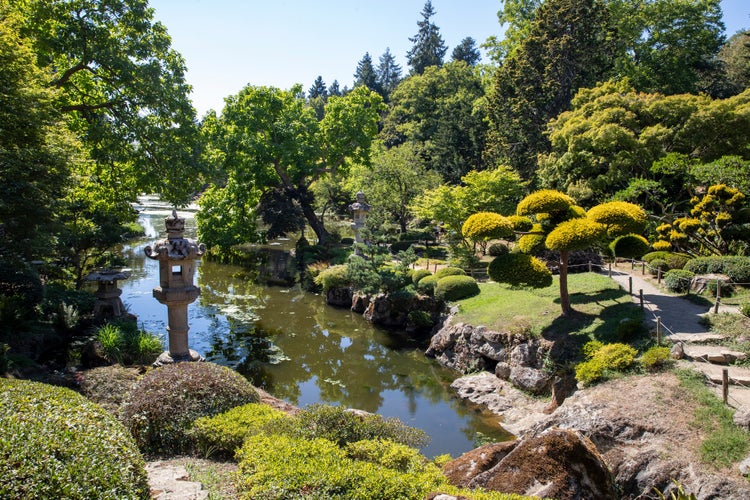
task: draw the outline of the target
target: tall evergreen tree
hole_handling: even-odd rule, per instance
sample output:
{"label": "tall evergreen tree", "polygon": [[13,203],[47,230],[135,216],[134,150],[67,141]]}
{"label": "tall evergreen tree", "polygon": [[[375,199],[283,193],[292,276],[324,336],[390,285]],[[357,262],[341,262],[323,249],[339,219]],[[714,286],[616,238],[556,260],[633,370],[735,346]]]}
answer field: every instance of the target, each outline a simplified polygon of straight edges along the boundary
{"label": "tall evergreen tree", "polygon": [[334,80],[328,89],[328,94],[331,96],[341,96],[342,94],[338,80]]}
{"label": "tall evergreen tree", "polygon": [[417,22],[419,29],[417,34],[409,39],[414,45],[407,53],[407,61],[412,69],[412,74],[422,74],[425,68],[431,66],[441,66],[443,63],[443,59],[447,51],[447,48],[440,34],[439,28],[429,20],[436,12],[432,5],[431,0],[427,0],[422,11],[422,20]]}
{"label": "tall evergreen tree", "polygon": [[313,84],[308,91],[308,98],[313,99],[319,97],[325,99],[328,95],[327,87],[322,78],[323,77],[319,75],[316,79]]}
{"label": "tall evergreen tree", "polygon": [[378,83],[382,91],[384,99],[388,101],[390,95],[401,80],[401,66],[397,64],[395,58],[388,47],[385,52],[379,57],[379,64],[376,71],[377,75]]}
{"label": "tall evergreen tree", "polygon": [[377,75],[369,52],[367,52],[359,62],[357,66],[356,71],[354,74],[354,87],[364,86],[373,91],[380,93]]}
{"label": "tall evergreen tree", "polygon": [[471,66],[475,66],[481,59],[481,55],[479,50],[476,46],[475,40],[471,37],[466,37],[461,41],[459,45],[455,47],[452,53],[452,61],[463,61]]}

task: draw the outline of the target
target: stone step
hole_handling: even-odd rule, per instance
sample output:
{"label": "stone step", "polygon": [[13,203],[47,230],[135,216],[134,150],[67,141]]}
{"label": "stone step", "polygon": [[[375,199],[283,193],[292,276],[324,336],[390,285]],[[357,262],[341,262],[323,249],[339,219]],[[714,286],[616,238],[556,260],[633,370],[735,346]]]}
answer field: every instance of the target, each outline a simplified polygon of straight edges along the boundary
{"label": "stone step", "polygon": [[747,354],[739,351],[733,351],[723,346],[703,345],[694,345],[688,344],[684,346],[684,352],[686,356],[695,360],[718,364],[730,364],[747,359]]}
{"label": "stone step", "polygon": [[680,366],[688,366],[703,373],[712,383],[721,385],[723,377],[723,369],[728,368],[729,381],[730,385],[736,385],[746,387],[750,387],[750,369],[742,367],[733,366],[725,367],[705,362],[689,362],[683,361]]}
{"label": "stone step", "polygon": [[665,338],[675,343],[678,342],[683,342],[687,344],[706,344],[722,342],[728,339],[728,337],[724,335],[713,333],[676,333],[671,335],[667,335]]}

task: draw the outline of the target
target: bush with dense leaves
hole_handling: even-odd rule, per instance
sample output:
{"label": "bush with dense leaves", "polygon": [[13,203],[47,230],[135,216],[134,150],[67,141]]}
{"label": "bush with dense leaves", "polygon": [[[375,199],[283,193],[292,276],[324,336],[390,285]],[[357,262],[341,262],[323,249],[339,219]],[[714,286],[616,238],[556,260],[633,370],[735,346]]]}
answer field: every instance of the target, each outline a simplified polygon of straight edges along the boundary
{"label": "bush with dense leaves", "polygon": [[417,285],[421,279],[431,275],[432,274],[429,270],[425,269],[416,269],[411,275],[411,277],[413,284]]}
{"label": "bush with dense leaves", "polygon": [[321,271],[315,276],[313,280],[315,284],[321,287],[324,292],[336,288],[349,286],[349,282],[347,277],[348,273],[348,266],[344,264],[331,266]]}
{"label": "bush with dense leaves", "polygon": [[584,346],[584,352],[589,359],[577,365],[575,369],[576,379],[587,385],[606,378],[610,372],[620,372],[625,370],[633,364],[637,352],[633,347],[621,343],[603,344],[595,341]]}
{"label": "bush with dense leaves", "polygon": [[674,362],[671,358],[671,351],[669,347],[653,346],[643,353],[640,359],[641,365],[646,369],[650,371],[656,371],[671,365]]}
{"label": "bush with dense leaves", "polygon": [[610,253],[613,257],[628,258],[639,258],[647,252],[650,246],[648,240],[642,236],[635,234],[630,234],[617,237],[609,246]]}
{"label": "bush with dense leaves", "polygon": [[658,259],[665,261],[669,269],[683,269],[687,262],[693,258],[687,254],[665,251],[654,251],[643,255],[641,259],[649,264],[651,264],[653,260]]}
{"label": "bush with dense leaves", "polygon": [[685,293],[689,292],[692,281],[695,275],[692,271],[681,269],[668,270],[664,275],[664,284],[669,291],[676,293]]}
{"label": "bush with dense leaves", "polygon": [[465,271],[461,268],[448,266],[437,270],[433,275],[438,280],[447,276],[462,275],[466,275]]}
{"label": "bush with dense leaves", "polygon": [[438,281],[434,291],[435,298],[446,301],[454,301],[463,299],[474,296],[480,293],[479,287],[475,279],[469,276],[459,275],[443,277]]}
{"label": "bush with dense leaves", "polygon": [[413,241],[398,241],[391,244],[389,248],[392,254],[396,254],[400,252],[405,251],[411,247],[417,242]]}
{"label": "bush with dense leaves", "polygon": [[528,286],[536,288],[543,288],[552,285],[552,274],[543,262],[535,257],[526,254],[516,253],[510,253],[495,258],[488,266],[488,274],[492,280],[501,283],[507,283],[513,286]]}
{"label": "bush with dense leaves", "polygon": [[591,247],[593,242],[603,237],[606,232],[606,226],[593,220],[577,218],[562,222],[555,227],[547,236],[545,242],[545,246],[549,249],[559,251],[567,251],[580,250]]}
{"label": "bush with dense leaves", "polygon": [[58,498],[81,499],[99,498],[122,499],[150,499],[144,462],[135,444],[124,428],[107,411],[71,390],[28,381],[0,379],[0,498]]}
{"label": "bush with dense leaves", "polygon": [[474,241],[479,241],[503,238],[511,236],[513,232],[513,225],[507,218],[499,214],[492,212],[479,212],[468,217],[462,226],[462,233],[464,237]]}
{"label": "bush with dense leaves", "polygon": [[654,259],[649,263],[649,267],[648,269],[650,274],[656,276],[661,275],[663,276],[669,269],[668,262],[662,259]]}
{"label": "bush with dense leaves", "polygon": [[535,214],[567,212],[571,206],[575,206],[575,200],[571,197],[559,191],[546,189],[534,192],[524,198],[517,206],[517,214],[522,216]]}
{"label": "bush with dense leaves", "polygon": [[740,256],[717,256],[713,257],[701,257],[693,259],[686,264],[684,269],[694,272],[696,274],[725,274],[735,283],[742,283],[746,284],[750,283],[750,257]]}
{"label": "bush with dense leaves", "polygon": [[507,254],[510,251],[507,245],[503,243],[493,243],[488,247],[487,251],[488,255],[495,257],[498,256]]}
{"label": "bush with dense leaves", "polygon": [[631,233],[638,233],[642,231],[647,221],[647,214],[642,208],[635,204],[623,201],[613,201],[594,206],[586,214],[587,218],[591,220],[606,226],[608,234],[614,237]]}
{"label": "bush with dense leaves", "polygon": [[194,421],[200,417],[217,415],[237,406],[258,401],[259,397],[255,389],[244,377],[230,369],[212,363],[198,362],[184,362],[154,369],[142,377],[129,395],[122,408],[122,419],[143,451],[161,454],[191,452],[194,448],[194,441],[188,432]]}

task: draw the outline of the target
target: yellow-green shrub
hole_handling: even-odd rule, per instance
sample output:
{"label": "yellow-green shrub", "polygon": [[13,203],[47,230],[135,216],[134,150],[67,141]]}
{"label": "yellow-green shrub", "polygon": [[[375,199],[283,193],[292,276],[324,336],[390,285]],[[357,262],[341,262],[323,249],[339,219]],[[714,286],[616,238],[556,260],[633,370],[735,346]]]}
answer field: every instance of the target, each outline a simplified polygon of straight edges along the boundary
{"label": "yellow-green shrub", "polygon": [[425,269],[419,269],[417,270],[416,270],[412,273],[411,278],[414,285],[418,284],[420,280],[432,274],[429,270]]}
{"label": "yellow-green shrub", "polygon": [[648,252],[650,245],[647,239],[640,235],[634,234],[627,234],[616,238],[609,246],[611,255],[615,257],[628,258],[639,258]]}
{"label": "yellow-green shrub", "polygon": [[517,215],[523,216],[544,213],[566,212],[570,207],[575,205],[575,200],[571,197],[559,191],[553,190],[540,190],[526,196],[517,206]]}
{"label": "yellow-green shrub", "polygon": [[287,414],[266,404],[260,403],[250,403],[245,405],[233,408],[226,412],[212,417],[203,417],[196,420],[190,432],[195,438],[199,449],[207,451],[214,451],[223,455],[233,457],[246,438],[261,432],[270,424],[276,420],[287,418]]}
{"label": "yellow-green shrub", "polygon": [[345,264],[338,264],[330,267],[324,270],[320,271],[318,275],[313,278],[314,283],[322,288],[324,292],[334,288],[348,286],[347,273],[349,267]]}
{"label": "yellow-green shrub", "polygon": [[120,423],[108,412],[71,390],[29,381],[0,379],[0,498],[24,499],[29,498],[49,499],[58,498],[82,499],[97,498],[149,498],[149,489],[144,462],[134,442]]}
{"label": "yellow-green shrub", "polygon": [[474,296],[480,293],[479,287],[475,279],[469,276],[461,275],[445,276],[438,281],[434,291],[434,296],[438,299],[448,301],[454,301]]}
{"label": "yellow-green shrub", "polygon": [[552,274],[543,262],[535,257],[529,255],[518,253],[510,253],[495,258],[488,266],[488,274],[492,280],[501,283],[507,283],[513,286],[528,286],[536,288],[542,288],[552,285]]}
{"label": "yellow-green shrub", "polygon": [[637,205],[628,202],[620,201],[615,201],[600,204],[591,208],[587,213],[587,218],[606,226],[609,236],[616,236],[631,233],[640,233],[644,228],[647,220],[647,216],[644,210]]}
{"label": "yellow-green shrub", "polygon": [[605,226],[599,223],[589,219],[571,219],[557,225],[546,237],[545,244],[550,250],[561,251],[571,251],[583,249],[590,247],[594,242],[602,238],[606,231]]}
{"label": "yellow-green shrub", "polygon": [[444,277],[448,276],[459,275],[466,275],[465,271],[462,268],[449,266],[440,269],[435,272],[434,276],[439,280]]}
{"label": "yellow-green shrub", "polygon": [[531,219],[525,216],[515,215],[511,215],[506,218],[510,221],[514,231],[525,232],[530,231],[533,226],[533,223]]}
{"label": "yellow-green shrub", "polygon": [[518,240],[517,247],[520,252],[527,254],[536,254],[544,249],[544,243],[546,236],[543,232],[542,224],[536,223],[529,230],[531,234],[523,234]]}
{"label": "yellow-green shrub", "polygon": [[629,345],[618,343],[606,344],[593,349],[589,349],[590,355],[589,359],[577,365],[575,369],[577,379],[587,385],[602,379],[606,378],[608,372],[616,372],[625,370],[633,364],[637,351]]}
{"label": "yellow-green shrub", "polygon": [[463,236],[475,241],[497,239],[510,236],[513,231],[512,223],[505,217],[499,214],[491,212],[480,212],[474,214],[467,218],[462,227],[462,232]]}
{"label": "yellow-green shrub", "polygon": [[661,368],[671,365],[673,361],[671,358],[671,350],[667,347],[653,346],[643,353],[640,359],[641,365],[646,369],[650,371],[655,371]]}

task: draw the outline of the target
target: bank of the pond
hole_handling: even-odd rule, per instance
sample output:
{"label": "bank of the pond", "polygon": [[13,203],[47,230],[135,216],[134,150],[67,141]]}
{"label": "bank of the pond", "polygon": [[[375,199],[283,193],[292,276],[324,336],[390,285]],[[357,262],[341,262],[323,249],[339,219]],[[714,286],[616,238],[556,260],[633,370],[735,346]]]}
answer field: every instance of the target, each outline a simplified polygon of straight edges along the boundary
{"label": "bank of the pond", "polygon": [[[500,426],[497,416],[459,399],[450,385],[456,374],[424,356],[424,346],[375,327],[351,311],[328,307],[321,296],[304,292],[298,287],[263,287],[250,280],[252,273],[242,267],[203,261],[198,266],[197,281],[201,289],[200,299],[189,306],[190,346],[211,361],[232,367],[275,396],[301,407],[314,403],[342,405],[400,419],[409,425],[424,429],[433,440],[422,450],[428,457],[446,453],[457,456],[487,439],[500,440],[510,437]],[[148,236],[123,248],[132,268],[132,278],[121,283],[123,301],[147,331],[165,335],[167,309],[151,296],[158,279],[158,262],[143,258],[143,248],[163,235],[163,220],[172,209],[154,199],[144,199],[139,211]],[[188,236],[194,237],[193,213],[189,210],[181,213],[186,219]]]}

